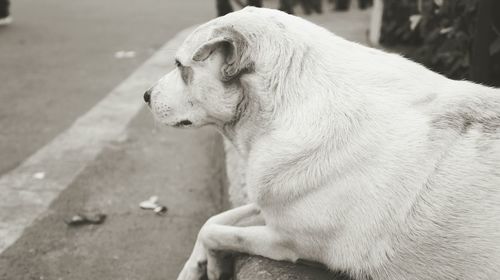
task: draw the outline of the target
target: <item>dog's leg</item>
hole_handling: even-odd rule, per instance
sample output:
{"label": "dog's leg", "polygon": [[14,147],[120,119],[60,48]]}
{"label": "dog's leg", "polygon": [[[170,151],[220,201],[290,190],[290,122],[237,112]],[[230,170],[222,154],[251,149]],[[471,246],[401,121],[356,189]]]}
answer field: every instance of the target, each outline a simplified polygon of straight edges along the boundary
{"label": "dog's leg", "polygon": [[260,214],[260,209],[254,204],[248,204],[221,213],[212,217],[206,222],[204,226],[212,224],[227,225],[239,226],[260,225],[266,224],[265,223],[263,218]]}
{"label": "dog's leg", "polygon": [[207,260],[207,254],[205,249],[201,243],[197,241],[190,256],[188,260],[185,264],[177,279],[178,280],[202,280],[206,276]]}
{"label": "dog's leg", "polygon": [[[254,226],[242,227],[214,224],[208,224],[202,228],[199,235],[199,239],[210,255],[214,252],[237,252],[263,256],[271,259],[295,262],[299,259],[299,255],[294,250],[290,242],[286,239],[281,237],[279,233],[267,226]],[[207,274],[209,280],[219,280],[221,275],[220,264],[217,263],[218,259],[213,259],[207,258]],[[212,266],[211,261],[216,261]]]}
{"label": "dog's leg", "polygon": [[210,224],[203,227],[200,232],[199,237],[204,247],[209,250],[222,251],[230,251],[263,256],[271,259],[295,262],[300,258],[289,241],[281,236],[278,232],[268,226],[258,226],[240,227],[214,224]]}
{"label": "dog's leg", "polygon": [[[211,218],[205,223],[204,227],[211,225],[229,225],[241,227],[260,225],[264,225],[265,221],[260,213],[260,209],[254,204],[250,204],[224,212]],[[227,257],[231,257],[229,253],[225,251],[208,249],[207,247],[207,265],[206,269],[209,280],[216,279],[226,279],[223,274],[233,272],[231,271],[232,265],[232,260]]]}
{"label": "dog's leg", "polygon": [[[191,255],[180,274],[177,280],[194,280],[203,279],[209,270],[211,279],[217,279],[223,271],[223,265],[220,251],[212,250],[208,251],[201,241],[200,235],[199,235]],[[232,209],[212,217],[207,221],[203,227],[204,229],[210,225],[225,225],[244,226],[261,225],[265,224],[263,217],[260,214],[259,208],[256,205],[251,204]]]}

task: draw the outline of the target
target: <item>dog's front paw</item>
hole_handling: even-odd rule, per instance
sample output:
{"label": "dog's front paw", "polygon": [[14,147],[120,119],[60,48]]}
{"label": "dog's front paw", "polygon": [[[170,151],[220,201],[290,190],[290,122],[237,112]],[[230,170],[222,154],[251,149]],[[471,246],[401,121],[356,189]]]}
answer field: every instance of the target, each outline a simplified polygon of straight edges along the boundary
{"label": "dog's front paw", "polygon": [[207,274],[207,261],[206,259],[204,260],[200,260],[195,262],[189,261],[185,264],[183,269],[179,275],[177,279],[178,280],[206,280],[208,279]]}
{"label": "dog's front paw", "polygon": [[233,260],[232,255],[228,253],[209,250],[207,258],[208,262],[207,263],[207,275],[209,280],[228,280],[232,278],[233,266]]}

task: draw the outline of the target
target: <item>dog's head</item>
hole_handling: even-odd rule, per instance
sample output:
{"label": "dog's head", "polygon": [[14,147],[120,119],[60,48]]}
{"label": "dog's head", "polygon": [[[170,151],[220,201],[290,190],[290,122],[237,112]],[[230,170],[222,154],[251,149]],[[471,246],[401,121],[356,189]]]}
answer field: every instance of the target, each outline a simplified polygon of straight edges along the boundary
{"label": "dog's head", "polygon": [[187,38],[177,53],[175,62],[176,68],[162,78],[149,90],[145,94],[144,98],[149,105],[156,119],[164,124],[177,127],[193,126],[197,127],[209,124],[222,125],[233,120],[237,114],[238,105],[243,98],[243,91],[240,78],[243,74],[252,73],[253,65],[250,58],[250,48],[248,39],[232,26],[221,26],[215,27],[206,25],[199,28]]}

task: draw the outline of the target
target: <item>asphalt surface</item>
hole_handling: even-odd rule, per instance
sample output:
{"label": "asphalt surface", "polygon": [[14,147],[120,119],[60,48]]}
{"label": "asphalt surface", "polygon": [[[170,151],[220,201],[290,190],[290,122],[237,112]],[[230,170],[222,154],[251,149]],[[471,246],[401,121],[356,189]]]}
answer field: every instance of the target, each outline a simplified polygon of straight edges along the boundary
{"label": "asphalt surface", "polygon": [[[222,179],[222,149],[219,136],[213,130],[182,131],[178,130],[159,130],[152,132],[154,125],[148,111],[144,111],[133,120],[123,138],[107,144],[100,156],[89,164],[32,225],[28,227],[17,241],[0,255],[0,280],[48,279],[175,279],[190,251],[198,230],[208,217],[220,211],[223,199]],[[199,0],[137,1],[126,0],[86,1],[19,1],[14,2],[12,8],[14,24],[0,30],[0,174],[4,175],[14,170],[29,156],[51,141],[97,103],[173,36],[186,27],[206,21],[216,15],[212,1]],[[70,228],[63,222],[76,213],[101,212],[108,216],[103,224]],[[153,212],[139,209],[138,204],[153,195],[160,196],[160,202],[170,209],[165,216],[157,216]],[[135,51],[135,58],[115,59],[115,52],[122,51]],[[172,65],[157,65],[168,71],[172,69]],[[137,92],[137,102],[142,102],[142,92]],[[51,160],[65,161],[64,157]],[[8,213],[2,213],[2,217],[8,217]]]}
{"label": "asphalt surface", "polygon": [[[216,15],[214,1],[206,0],[139,0],[96,0],[74,1],[50,0],[17,0],[12,2],[11,12],[15,22],[11,26],[0,28],[0,175],[16,167],[28,156],[44,145],[72,123],[79,116],[88,110],[170,38],[182,29],[208,20]],[[115,59],[115,52],[122,51],[135,51],[135,58]]]}
{"label": "asphalt surface", "polygon": [[[186,130],[167,128],[152,131],[150,114],[144,109],[133,121],[125,137],[109,144],[95,161],[90,164],[59,196],[45,213],[34,222],[15,243],[0,255],[0,280],[93,280],[97,279],[146,280],[175,279],[192,249],[198,230],[208,217],[220,212],[224,196],[223,184],[220,180],[223,174],[223,150],[218,133],[210,128],[195,130]],[[69,226],[63,221],[79,213],[103,213],[108,216],[102,225]],[[159,203],[168,207],[168,212],[162,216],[156,215],[153,211],[140,209],[138,204],[154,195],[159,196]]]}

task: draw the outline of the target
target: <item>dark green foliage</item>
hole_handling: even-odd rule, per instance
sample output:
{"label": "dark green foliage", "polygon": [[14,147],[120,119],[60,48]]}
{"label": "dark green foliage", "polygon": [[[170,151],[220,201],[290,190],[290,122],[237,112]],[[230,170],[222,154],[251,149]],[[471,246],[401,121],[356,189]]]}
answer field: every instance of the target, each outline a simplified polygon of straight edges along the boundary
{"label": "dark green foliage", "polygon": [[[444,0],[440,1],[430,0],[385,0],[383,22],[381,37],[381,43],[388,46],[412,46],[406,55],[434,70],[455,79],[466,79],[470,78],[469,72],[471,63],[472,48],[476,31],[476,25],[479,2],[484,0]],[[491,53],[492,59],[500,54],[500,41],[496,44],[494,39],[491,43]],[[420,15],[421,17],[418,25],[412,31],[409,18],[413,15]],[[492,11],[491,19],[500,18],[500,11]],[[491,21],[486,28],[495,28],[495,24]],[[491,68],[500,68],[498,61]],[[498,53],[494,53],[496,49],[498,43]],[[500,32],[495,38],[500,38]],[[497,0],[485,0],[489,1],[499,1]],[[483,67],[491,67],[487,65]]]}
{"label": "dark green foliage", "polygon": [[262,0],[248,0],[248,2],[247,2],[249,6],[262,7]]}
{"label": "dark green foliage", "polygon": [[418,14],[418,1],[414,0],[385,0],[384,3],[383,22],[381,32],[381,43],[387,45],[410,44],[414,45],[420,43],[421,39],[418,35],[410,29],[410,23],[409,18],[411,15]]}
{"label": "dark green foliage", "polygon": [[229,0],[216,0],[216,4],[218,16],[222,16],[229,13],[233,12],[233,9],[231,4]]}
{"label": "dark green foliage", "polygon": [[415,59],[436,71],[445,74],[451,78],[458,79],[467,79],[469,73],[471,49],[475,31],[476,14],[478,5],[478,0],[465,0],[461,1],[453,0],[445,0],[440,8],[432,1],[423,1],[422,10],[422,19],[416,31],[419,37],[423,38],[423,42],[412,55]]}
{"label": "dark green foliage", "polygon": [[[300,5],[306,14],[317,13],[322,13],[322,0],[280,0],[280,5],[279,9],[288,13],[293,14],[294,12],[294,6],[301,4]],[[233,8],[230,0],[216,0],[218,16],[222,16],[233,11]],[[239,7],[250,6],[263,7],[263,0],[233,0]],[[367,3],[363,6],[369,6],[369,2],[372,0],[359,0]],[[350,0],[341,0],[347,2]]]}
{"label": "dark green foliage", "polygon": [[334,1],[335,5],[335,10],[340,11],[347,11],[349,8],[350,4],[350,0],[336,0]]}

